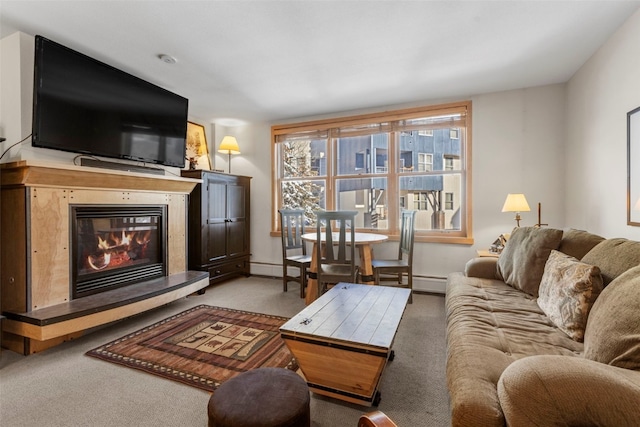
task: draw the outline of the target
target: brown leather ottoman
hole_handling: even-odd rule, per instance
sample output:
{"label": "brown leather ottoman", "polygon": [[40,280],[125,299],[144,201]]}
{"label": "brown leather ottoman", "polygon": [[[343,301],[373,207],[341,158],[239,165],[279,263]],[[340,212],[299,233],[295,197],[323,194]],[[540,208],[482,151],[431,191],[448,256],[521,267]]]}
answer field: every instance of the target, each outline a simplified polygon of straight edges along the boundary
{"label": "brown leather ottoman", "polygon": [[305,381],[293,371],[282,368],[259,368],[241,374],[223,383],[212,395],[208,404],[208,427],[310,427],[310,395],[308,387]]}

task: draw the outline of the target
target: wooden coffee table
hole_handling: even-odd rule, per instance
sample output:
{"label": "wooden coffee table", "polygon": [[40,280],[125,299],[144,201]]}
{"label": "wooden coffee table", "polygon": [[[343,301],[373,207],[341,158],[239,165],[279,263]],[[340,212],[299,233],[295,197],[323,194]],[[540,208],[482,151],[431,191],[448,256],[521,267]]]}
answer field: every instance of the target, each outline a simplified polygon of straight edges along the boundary
{"label": "wooden coffee table", "polygon": [[347,283],[339,283],[280,327],[281,336],[296,359],[311,390],[315,393],[367,406],[376,405],[380,402],[379,382],[387,362],[393,360],[395,354],[391,348],[410,295],[409,289]]}

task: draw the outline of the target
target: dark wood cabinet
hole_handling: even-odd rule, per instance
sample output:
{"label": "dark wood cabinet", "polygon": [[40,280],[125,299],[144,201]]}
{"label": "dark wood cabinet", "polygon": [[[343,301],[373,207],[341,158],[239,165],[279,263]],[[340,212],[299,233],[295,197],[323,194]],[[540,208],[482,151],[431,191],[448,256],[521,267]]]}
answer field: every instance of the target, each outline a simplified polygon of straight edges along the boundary
{"label": "dark wood cabinet", "polygon": [[211,285],[238,275],[250,276],[250,177],[226,174],[200,170],[181,171],[183,177],[202,179],[202,183],[196,186],[190,196],[189,207],[189,222],[188,263],[190,269],[208,271]]}

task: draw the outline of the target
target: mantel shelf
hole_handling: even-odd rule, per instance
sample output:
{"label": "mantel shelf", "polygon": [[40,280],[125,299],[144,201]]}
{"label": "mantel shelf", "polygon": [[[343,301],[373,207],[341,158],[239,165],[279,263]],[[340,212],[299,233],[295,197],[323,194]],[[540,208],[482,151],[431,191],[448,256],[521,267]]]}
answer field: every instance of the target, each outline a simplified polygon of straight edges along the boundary
{"label": "mantel shelf", "polygon": [[53,163],[37,162],[31,160],[8,163],[0,165],[2,176],[1,183],[2,187],[28,186],[73,188],[82,189],[110,189],[138,191],[152,191],[156,192],[189,194],[201,180],[188,178],[147,174],[141,173]]}

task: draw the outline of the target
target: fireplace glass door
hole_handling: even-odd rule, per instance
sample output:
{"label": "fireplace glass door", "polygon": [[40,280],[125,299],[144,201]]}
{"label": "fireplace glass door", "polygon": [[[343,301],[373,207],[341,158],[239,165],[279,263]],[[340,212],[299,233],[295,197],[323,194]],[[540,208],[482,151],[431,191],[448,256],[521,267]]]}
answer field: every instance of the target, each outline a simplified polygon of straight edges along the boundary
{"label": "fireplace glass door", "polygon": [[73,219],[72,234],[73,259],[72,274],[72,293],[74,299],[166,275],[165,260],[165,220],[166,208],[162,206],[115,206],[100,205],[96,206],[72,206]]}

